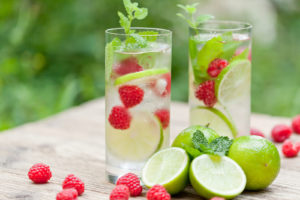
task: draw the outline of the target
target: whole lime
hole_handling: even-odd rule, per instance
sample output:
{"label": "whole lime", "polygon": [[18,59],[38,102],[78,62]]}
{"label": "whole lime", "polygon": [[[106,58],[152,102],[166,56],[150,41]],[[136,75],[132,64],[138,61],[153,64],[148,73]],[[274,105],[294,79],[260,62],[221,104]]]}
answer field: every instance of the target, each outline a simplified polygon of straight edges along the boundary
{"label": "whole lime", "polygon": [[200,130],[204,135],[206,139],[210,142],[215,139],[219,137],[219,136],[213,129],[203,126],[198,125],[194,125],[185,129],[179,134],[177,136],[173,142],[172,145],[173,147],[177,147],[184,148],[184,144],[185,145],[192,147],[193,147],[192,138],[194,133],[198,130]]}
{"label": "whole lime", "polygon": [[233,144],[230,148],[228,156],[239,164],[245,172],[247,179],[246,190],[258,190],[263,189],[267,187],[274,181],[278,174],[280,170],[280,156],[276,147],[273,143],[268,140],[258,136],[243,136],[234,140]]}

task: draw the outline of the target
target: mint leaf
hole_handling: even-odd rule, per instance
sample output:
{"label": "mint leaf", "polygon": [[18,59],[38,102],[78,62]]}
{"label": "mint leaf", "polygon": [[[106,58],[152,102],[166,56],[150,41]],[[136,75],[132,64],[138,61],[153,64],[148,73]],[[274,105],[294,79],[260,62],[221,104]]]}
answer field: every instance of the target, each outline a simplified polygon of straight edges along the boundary
{"label": "mint leaf", "polygon": [[198,150],[194,148],[183,143],[181,144],[184,150],[193,158],[195,158],[203,154],[204,153],[202,153]]}
{"label": "mint leaf", "polygon": [[122,27],[124,28],[125,32],[125,33],[129,33],[131,24],[131,22],[123,13],[119,11],[118,14],[120,18],[119,22]]}
{"label": "mint leaf", "polygon": [[234,60],[244,59],[248,59],[249,53],[249,48],[246,48],[243,52],[238,55],[233,57],[230,61],[231,62],[236,61]]}
{"label": "mint leaf", "polygon": [[225,32],[227,33],[223,33],[221,36],[224,42],[223,52],[221,56],[221,58],[228,60],[230,60],[234,55],[237,49],[241,42],[233,39],[233,37],[232,32]]}
{"label": "mint leaf", "polygon": [[134,13],[134,17],[139,20],[141,20],[145,18],[148,14],[148,9],[146,8],[138,8],[140,9],[136,9]]}
{"label": "mint leaf", "polygon": [[125,46],[126,46],[125,48],[129,50],[132,50],[140,48],[145,48],[147,46],[147,42],[146,39],[138,34],[131,34],[130,37],[127,38],[125,42]]}
{"label": "mint leaf", "polygon": [[155,42],[157,39],[158,32],[152,31],[141,31],[143,32],[138,32],[138,34],[144,38],[149,42]]}
{"label": "mint leaf", "polygon": [[197,56],[198,49],[197,51],[197,43],[194,37],[190,37],[189,40],[189,54],[192,60],[193,59]]}
{"label": "mint leaf", "polygon": [[199,130],[195,131],[192,138],[192,142],[195,148],[199,150],[201,152],[205,152],[209,151],[209,146],[208,142],[203,133]]}
{"label": "mint leaf", "polygon": [[108,81],[109,81],[111,75],[113,62],[113,57],[114,51],[121,47],[122,43],[120,39],[118,38],[114,38],[111,42],[106,44],[105,51],[105,64],[106,68],[105,73],[105,80]]}
{"label": "mint leaf", "polygon": [[199,24],[209,20],[213,19],[214,17],[210,15],[201,15],[197,17],[196,20],[197,25],[199,25]]}
{"label": "mint leaf", "polygon": [[217,155],[223,156],[228,154],[229,149],[233,142],[234,141],[230,139],[226,136],[222,136],[220,137],[219,137],[213,140],[209,145],[209,146],[216,156]]}

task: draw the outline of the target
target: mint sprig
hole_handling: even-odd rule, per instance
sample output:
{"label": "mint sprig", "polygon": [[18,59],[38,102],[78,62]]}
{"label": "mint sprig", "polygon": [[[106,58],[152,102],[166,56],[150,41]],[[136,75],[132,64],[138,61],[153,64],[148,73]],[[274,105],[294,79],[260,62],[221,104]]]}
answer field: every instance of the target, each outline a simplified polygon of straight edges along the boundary
{"label": "mint sprig", "polygon": [[134,19],[141,20],[145,18],[148,14],[148,9],[146,8],[139,8],[137,2],[131,2],[131,0],[123,0],[123,1],[127,15],[126,17],[122,12],[119,11],[118,14],[120,18],[120,24],[124,29],[126,34],[130,34],[134,33],[134,31],[130,29],[132,22]]}
{"label": "mint sprig", "polygon": [[226,136],[222,136],[215,139],[209,143],[202,132],[198,129],[193,135],[192,139],[193,147],[185,145],[183,145],[184,149],[186,150],[188,154],[194,158],[200,155],[205,154],[224,156],[228,154],[229,149],[233,142],[234,141],[230,139]]}
{"label": "mint sprig", "polygon": [[196,17],[193,15],[195,14],[197,10],[196,8],[198,5],[198,3],[193,3],[195,4],[189,4],[185,5],[179,4],[177,6],[182,9],[185,13],[177,13],[177,16],[181,17],[184,20],[188,23],[190,27],[196,29],[199,24],[206,21],[214,18],[213,16],[209,15],[200,15]]}

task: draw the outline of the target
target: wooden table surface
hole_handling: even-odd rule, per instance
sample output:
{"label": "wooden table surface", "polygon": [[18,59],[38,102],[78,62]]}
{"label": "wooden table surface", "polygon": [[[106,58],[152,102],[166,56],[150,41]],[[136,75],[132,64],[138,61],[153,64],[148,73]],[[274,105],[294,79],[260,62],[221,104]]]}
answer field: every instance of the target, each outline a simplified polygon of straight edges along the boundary
{"label": "wooden table surface", "polygon": [[[86,192],[78,199],[95,200],[102,200],[108,199],[109,194],[114,186],[106,181],[105,170],[104,109],[104,100],[101,99],[92,101],[49,118],[37,122],[26,124],[11,130],[6,131],[0,134],[0,200],[54,200],[56,195],[61,189],[61,184],[64,178],[68,174],[73,173],[84,181],[86,185]],[[282,167],[279,175],[273,184],[265,190],[258,192],[245,192],[235,199],[240,200],[300,200],[300,157],[291,159],[282,158]],[[183,129],[188,126],[188,105],[181,103],[172,103],[171,118],[171,137],[173,138]],[[53,176],[49,183],[40,185],[32,184],[27,177],[27,172],[31,165],[38,162],[44,162],[51,166]],[[268,133],[274,124],[281,123],[290,123],[290,119],[253,114],[252,117],[252,125]],[[193,190],[190,186],[183,192],[171,199],[177,199],[188,200],[201,199]],[[138,200],[145,199],[145,191],[143,197],[131,198]],[[292,135],[294,140],[300,140],[300,136]]]}

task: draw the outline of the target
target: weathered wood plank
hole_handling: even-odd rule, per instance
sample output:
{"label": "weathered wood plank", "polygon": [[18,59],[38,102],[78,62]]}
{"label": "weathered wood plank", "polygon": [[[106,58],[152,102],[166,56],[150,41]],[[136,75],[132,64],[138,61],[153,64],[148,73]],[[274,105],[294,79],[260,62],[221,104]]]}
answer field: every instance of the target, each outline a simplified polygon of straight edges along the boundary
{"label": "weathered wood plank", "polygon": [[[61,190],[61,184],[65,176],[71,172],[82,178],[86,184],[86,191],[80,199],[94,200],[107,199],[113,185],[106,182],[104,171],[105,167],[104,115],[104,99],[93,101],[76,108],[71,109],[55,116],[34,123],[30,123],[14,129],[5,132],[0,135],[0,200],[12,199],[21,200],[54,200],[57,192]],[[260,199],[273,200],[283,200],[300,199],[300,158],[288,159],[282,158],[282,169],[279,176],[271,187],[263,191],[257,192],[246,192],[237,198],[239,200],[256,200]],[[50,165],[54,176],[48,184],[38,185],[30,183],[27,177],[27,171],[32,164],[38,162],[44,162]],[[174,138],[178,132],[188,126],[188,105],[181,103],[173,103],[171,117],[171,137]],[[289,119],[256,114],[252,116],[252,122],[256,127],[265,131],[265,133],[269,133],[272,126],[277,123],[290,123]],[[171,199],[191,200],[196,199],[200,199],[190,186],[185,191]],[[295,140],[300,140],[299,136],[293,136]],[[137,197],[136,200],[145,199],[145,197]]]}

